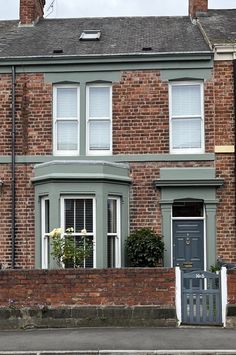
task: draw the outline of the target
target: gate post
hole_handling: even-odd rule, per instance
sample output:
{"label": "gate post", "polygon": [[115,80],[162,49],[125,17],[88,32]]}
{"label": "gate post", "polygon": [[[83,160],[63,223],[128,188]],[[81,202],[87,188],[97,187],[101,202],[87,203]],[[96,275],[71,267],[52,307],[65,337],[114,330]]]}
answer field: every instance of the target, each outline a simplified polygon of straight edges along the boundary
{"label": "gate post", "polygon": [[227,287],[227,269],[226,267],[222,267],[220,272],[221,274],[221,287],[222,309],[222,322],[224,327],[226,327],[227,307],[228,296]]}
{"label": "gate post", "polygon": [[182,308],[181,304],[182,300],[181,301],[182,293],[181,276],[181,271],[180,267],[175,267],[175,274],[176,280],[175,284],[176,294],[175,292],[176,298],[175,302],[176,304],[176,313],[178,327],[181,324],[182,320]]}

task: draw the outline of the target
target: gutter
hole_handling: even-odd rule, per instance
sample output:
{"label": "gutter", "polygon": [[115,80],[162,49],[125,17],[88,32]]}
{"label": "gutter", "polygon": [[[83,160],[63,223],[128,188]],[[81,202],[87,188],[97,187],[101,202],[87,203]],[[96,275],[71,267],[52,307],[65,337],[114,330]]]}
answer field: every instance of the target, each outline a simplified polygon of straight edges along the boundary
{"label": "gutter", "polygon": [[200,60],[208,61],[212,59],[214,55],[212,51],[206,51],[196,52],[192,52],[167,52],[137,53],[133,54],[127,53],[109,54],[73,55],[55,55],[37,56],[28,56],[6,57],[0,57],[1,62],[0,64],[1,66],[12,65],[19,65],[40,63],[41,64],[47,64],[52,62],[52,59],[55,63],[58,62],[59,64],[65,62],[73,64],[94,63],[98,64],[98,63],[113,63],[122,61],[133,62],[147,62],[168,60],[172,61],[176,61],[177,56],[178,60],[185,61],[189,59]]}
{"label": "gutter", "polygon": [[15,163],[15,126],[16,126],[15,122],[16,118],[15,105],[15,97],[16,79],[15,66],[12,66],[12,142],[11,167],[12,181],[11,185],[12,205],[12,213],[11,230],[12,252],[12,256],[11,265],[13,270],[15,267],[15,229],[16,231],[15,223],[16,215],[15,210],[16,212],[15,180],[15,168],[16,170]]}

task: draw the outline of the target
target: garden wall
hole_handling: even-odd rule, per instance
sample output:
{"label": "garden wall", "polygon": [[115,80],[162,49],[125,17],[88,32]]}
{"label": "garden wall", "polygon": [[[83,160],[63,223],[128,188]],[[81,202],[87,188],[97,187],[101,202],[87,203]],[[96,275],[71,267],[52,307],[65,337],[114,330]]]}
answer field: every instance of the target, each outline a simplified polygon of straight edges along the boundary
{"label": "garden wall", "polygon": [[139,326],[148,325],[163,326],[176,324],[175,299],[175,268],[128,268],[124,269],[76,269],[54,270],[0,270],[0,328],[39,327],[95,326],[102,325]]}
{"label": "garden wall", "polygon": [[227,317],[227,326],[230,327],[236,327],[236,270],[228,270],[227,275],[228,298]]}

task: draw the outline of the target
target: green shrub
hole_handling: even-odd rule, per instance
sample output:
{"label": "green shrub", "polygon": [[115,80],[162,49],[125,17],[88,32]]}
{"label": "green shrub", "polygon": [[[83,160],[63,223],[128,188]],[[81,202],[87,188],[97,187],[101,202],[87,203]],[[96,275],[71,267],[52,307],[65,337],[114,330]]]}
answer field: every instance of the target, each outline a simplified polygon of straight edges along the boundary
{"label": "green shrub", "polygon": [[91,255],[92,251],[92,247],[86,239],[86,235],[87,231],[82,229],[83,236],[81,237],[81,241],[80,245],[76,245],[75,239],[73,235],[73,228],[67,228],[66,233],[62,238],[62,228],[56,228],[48,234],[51,238],[51,242],[52,250],[51,254],[57,262],[58,266],[64,265],[64,267],[68,268],[77,268],[82,266],[85,259]]}
{"label": "green shrub", "polygon": [[156,267],[162,262],[164,251],[164,244],[160,236],[156,234],[153,230],[147,228],[143,228],[135,231],[127,238],[126,245],[126,250],[128,262],[128,266],[137,267]]}

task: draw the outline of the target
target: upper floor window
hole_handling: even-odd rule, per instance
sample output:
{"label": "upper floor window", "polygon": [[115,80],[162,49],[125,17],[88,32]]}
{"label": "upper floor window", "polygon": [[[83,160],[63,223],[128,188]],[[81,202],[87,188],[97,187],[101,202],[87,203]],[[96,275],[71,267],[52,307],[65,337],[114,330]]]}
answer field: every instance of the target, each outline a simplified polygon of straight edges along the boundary
{"label": "upper floor window", "polygon": [[59,85],[54,87],[54,94],[53,101],[54,105],[53,109],[54,121],[54,153],[58,155],[77,155],[79,152],[79,86]]}
{"label": "upper floor window", "polygon": [[204,153],[204,115],[203,84],[198,82],[176,82],[171,84],[170,85],[170,101],[170,153]]}
{"label": "upper floor window", "polygon": [[87,154],[90,155],[107,155],[111,154],[112,150],[112,113],[111,86],[103,84],[99,84],[95,85],[89,85],[87,88],[87,140]]}

